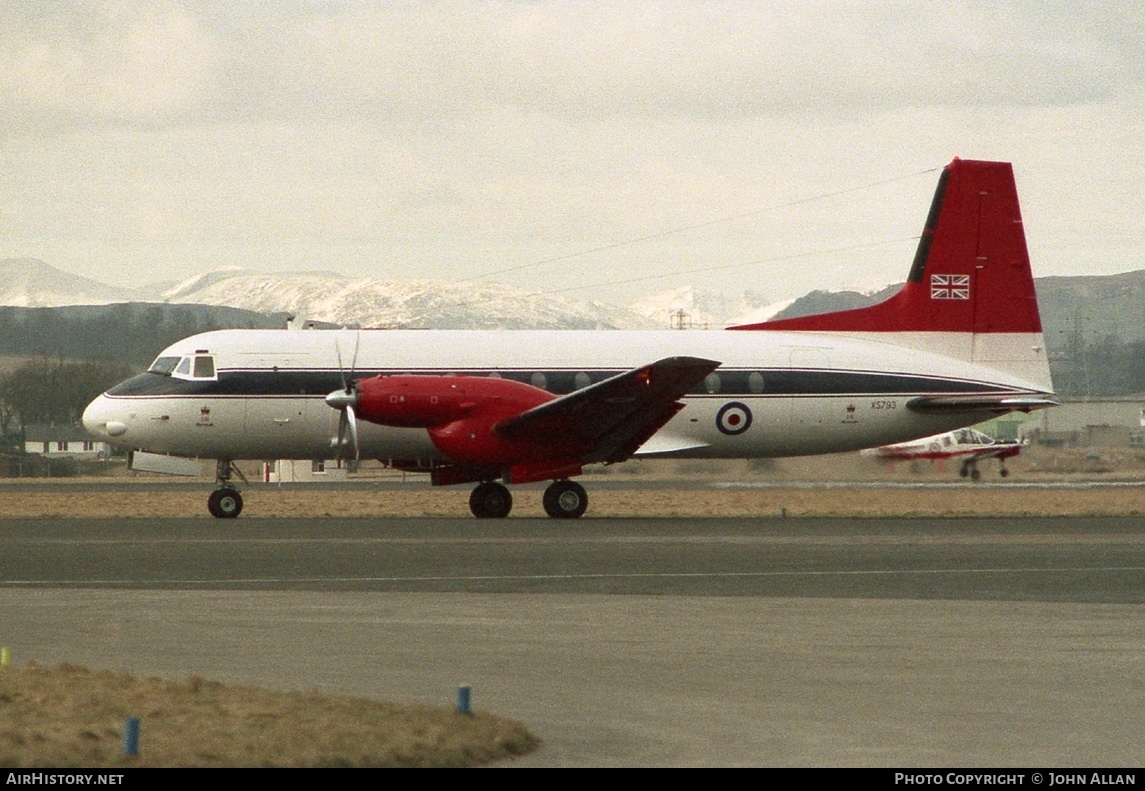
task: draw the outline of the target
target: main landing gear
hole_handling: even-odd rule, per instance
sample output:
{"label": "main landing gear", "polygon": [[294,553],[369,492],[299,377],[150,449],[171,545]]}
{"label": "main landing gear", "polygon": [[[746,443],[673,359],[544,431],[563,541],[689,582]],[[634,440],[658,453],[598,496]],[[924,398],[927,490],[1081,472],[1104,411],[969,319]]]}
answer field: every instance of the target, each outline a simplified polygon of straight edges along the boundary
{"label": "main landing gear", "polygon": [[[961,465],[959,475],[964,478],[968,477],[975,482],[981,479],[981,473],[976,462],[966,462]],[[1006,467],[1003,460],[999,459],[999,475],[1004,478],[1009,476],[1009,471]]]}
{"label": "main landing gear", "polygon": [[501,484],[494,482],[486,482],[477,486],[471,494],[469,502],[471,511],[476,518],[502,518],[507,517],[512,507],[512,497],[508,489]]}
{"label": "main landing gear", "polygon": [[[581,485],[571,480],[558,480],[550,484],[545,491],[543,501],[545,511],[551,518],[574,519],[584,515],[588,502],[587,493]],[[470,509],[476,518],[506,518],[512,509],[512,497],[509,491],[504,485],[494,482],[484,482],[475,488],[470,497]]]}
{"label": "main landing gear", "polygon": [[243,507],[243,500],[239,491],[230,485],[231,474],[236,473],[246,484],[246,479],[232,462],[219,460],[216,466],[216,484],[219,488],[212,492],[208,499],[208,509],[211,515],[216,518],[237,518],[241,512]]}
{"label": "main landing gear", "polygon": [[587,494],[582,485],[570,480],[557,480],[548,486],[543,497],[543,505],[546,512],[551,518],[576,519],[585,513],[588,502]]}
{"label": "main landing gear", "polygon": [[959,473],[961,477],[965,478],[969,477],[971,480],[978,481],[981,477],[981,473],[978,469],[976,463],[967,462],[962,464]]}

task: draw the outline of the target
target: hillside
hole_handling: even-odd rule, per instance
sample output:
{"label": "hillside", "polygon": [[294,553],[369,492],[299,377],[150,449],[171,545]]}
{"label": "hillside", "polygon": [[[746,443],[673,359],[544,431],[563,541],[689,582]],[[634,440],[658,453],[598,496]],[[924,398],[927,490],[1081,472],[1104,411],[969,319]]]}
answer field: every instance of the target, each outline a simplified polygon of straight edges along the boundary
{"label": "hillside", "polygon": [[[1080,339],[1086,344],[1098,342],[1111,337],[1120,343],[1133,343],[1145,340],[1145,270],[1106,276],[1079,276],[1034,278],[1046,342],[1052,354],[1062,351]],[[867,306],[880,302],[894,294],[902,285],[896,284],[876,293],[814,291],[796,300],[788,307],[776,314],[775,318],[789,318]]]}
{"label": "hillside", "polygon": [[8,356],[95,359],[123,362],[137,368],[147,367],[161,349],[180,339],[199,332],[225,328],[280,328],[285,326],[285,315],[272,316],[227,307],[133,303],[46,308],[0,307],[0,355]]}

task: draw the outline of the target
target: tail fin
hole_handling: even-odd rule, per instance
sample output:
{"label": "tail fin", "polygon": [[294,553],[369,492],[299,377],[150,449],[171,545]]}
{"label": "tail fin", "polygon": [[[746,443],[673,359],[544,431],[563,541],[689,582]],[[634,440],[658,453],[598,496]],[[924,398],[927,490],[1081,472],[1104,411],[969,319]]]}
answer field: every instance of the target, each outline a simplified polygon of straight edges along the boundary
{"label": "tail fin", "polygon": [[1041,334],[1041,324],[1011,163],[954,159],[942,172],[906,285],[891,298],[874,306],[838,312],[739,326],[731,329],[836,332],[852,334],[879,333],[882,340],[940,352],[1016,374],[1052,390]]}

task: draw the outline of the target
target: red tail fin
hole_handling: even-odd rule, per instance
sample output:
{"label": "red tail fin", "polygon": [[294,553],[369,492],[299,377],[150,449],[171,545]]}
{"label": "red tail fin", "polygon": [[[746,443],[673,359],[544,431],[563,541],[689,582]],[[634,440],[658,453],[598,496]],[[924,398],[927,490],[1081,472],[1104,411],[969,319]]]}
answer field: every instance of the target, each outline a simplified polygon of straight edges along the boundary
{"label": "red tail fin", "polygon": [[734,330],[779,330],[877,332],[1041,333],[1041,326],[1011,163],[955,159],[942,173],[907,283],[896,295],[877,305],[853,310],[739,326]]}

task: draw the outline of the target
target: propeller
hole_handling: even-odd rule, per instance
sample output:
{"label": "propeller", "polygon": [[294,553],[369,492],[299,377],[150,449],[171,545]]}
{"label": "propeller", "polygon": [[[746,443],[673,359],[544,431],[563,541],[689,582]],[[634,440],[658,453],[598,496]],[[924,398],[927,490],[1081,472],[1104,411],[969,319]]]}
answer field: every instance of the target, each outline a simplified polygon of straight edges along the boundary
{"label": "propeller", "polygon": [[340,416],[338,429],[336,458],[340,465],[346,435],[348,430],[354,453],[355,462],[360,459],[360,452],[358,440],[357,422],[355,409],[360,401],[354,376],[360,340],[360,331],[356,336],[354,353],[348,378],[344,369],[339,344],[336,340],[336,351],[342,387],[328,394],[325,398],[326,403],[331,407],[340,411]]}

